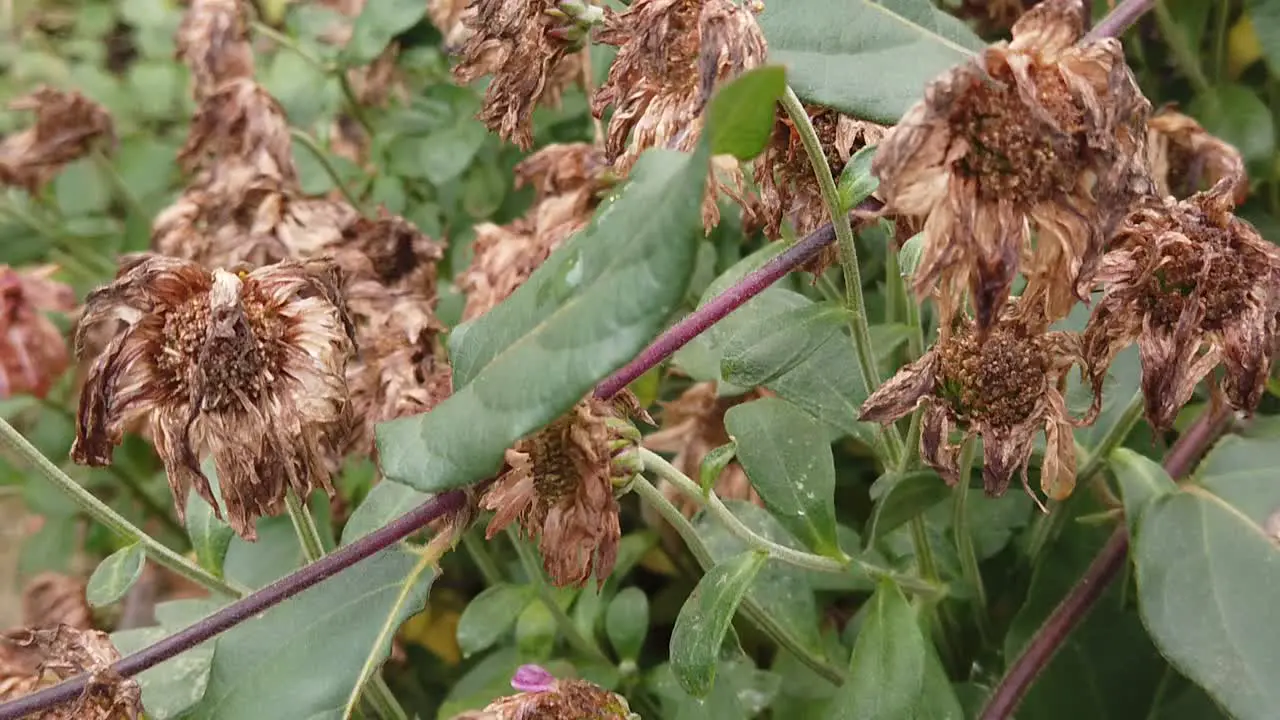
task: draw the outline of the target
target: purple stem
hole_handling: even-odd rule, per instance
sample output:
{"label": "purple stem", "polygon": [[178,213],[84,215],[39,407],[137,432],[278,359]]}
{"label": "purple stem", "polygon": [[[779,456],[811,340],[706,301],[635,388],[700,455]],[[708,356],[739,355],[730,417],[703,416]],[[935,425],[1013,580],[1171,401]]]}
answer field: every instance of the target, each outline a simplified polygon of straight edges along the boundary
{"label": "purple stem", "polygon": [[1144,14],[1154,6],[1156,0],[1125,0],[1113,10],[1085,35],[1085,42],[1111,37],[1118,37],[1122,34]]}

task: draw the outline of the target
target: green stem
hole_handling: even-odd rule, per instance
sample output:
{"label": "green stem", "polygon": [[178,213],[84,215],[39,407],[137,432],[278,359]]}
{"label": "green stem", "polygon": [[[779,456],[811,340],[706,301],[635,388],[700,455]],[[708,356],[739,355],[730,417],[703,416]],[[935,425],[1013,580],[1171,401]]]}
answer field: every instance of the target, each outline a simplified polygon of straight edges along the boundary
{"label": "green stem", "polygon": [[1165,2],[1156,1],[1153,10],[1160,30],[1167,43],[1176,63],[1184,73],[1197,94],[1208,94],[1212,92],[1212,86],[1205,74],[1200,62],[1198,49],[1190,46],[1184,33],[1171,16]]}
{"label": "green stem", "polygon": [[111,162],[98,147],[91,151],[90,156],[95,165],[113,187],[116,195],[125,206],[127,211],[139,218],[146,219],[151,217],[144,209],[132,190]]}
{"label": "green stem", "polygon": [[254,21],[250,23],[254,31],[271,39],[278,44],[297,54],[307,62],[337,80],[354,119],[372,136],[373,129],[349,81],[344,67],[336,63],[327,63],[308,51],[292,38],[259,21]]}
{"label": "green stem", "polygon": [[942,586],[935,582],[923,582],[918,578],[903,575],[857,558],[846,557],[842,560],[816,555],[779,544],[760,536],[739,519],[715,493],[704,494],[697,484],[656,453],[642,447],[638,451],[646,469],[671,483],[692,500],[703,504],[707,511],[731,533],[752,548],[766,552],[772,558],[791,565],[815,571],[842,574],[856,569],[875,579],[888,578],[913,593],[934,596],[942,595]]}
{"label": "green stem", "polygon": [[1214,64],[1213,73],[1216,84],[1221,84],[1226,81],[1227,67],[1227,36],[1232,3],[1224,1],[1219,3],[1217,18],[1218,22],[1215,31],[1213,60]]}
{"label": "green stem", "polygon": [[885,303],[884,322],[891,325],[897,322],[897,312],[899,305],[905,306],[910,303],[908,299],[904,297],[902,290],[903,286],[897,254],[890,243],[886,250],[885,271]]}
{"label": "green stem", "polygon": [[[855,351],[867,394],[872,392],[881,384],[872,347],[861,284],[859,265],[852,229],[847,212],[842,209],[837,188],[820,141],[807,113],[795,92],[789,86],[780,101],[800,138],[815,174],[823,201],[832,219],[845,283],[845,299]],[[896,467],[904,453],[903,443],[896,425],[884,425],[881,436],[883,447],[881,457],[889,466]]]}
{"label": "green stem", "polygon": [[[846,677],[845,671],[828,663],[826,659],[816,653],[806,644],[801,642],[748,595],[739,606],[740,611],[779,646],[789,651],[808,667],[836,685],[843,684]],[[680,536],[704,571],[711,569],[715,563],[709,549],[686,517],[673,505],[645,478],[638,476],[632,481],[631,488],[645,502],[655,509],[659,514]]]}
{"label": "green stem", "polygon": [[214,576],[148,535],[128,521],[73,480],[29,443],[7,420],[0,418],[0,440],[15,453],[24,459],[56,487],[65,493],[92,518],[115,533],[142,546],[148,557],[160,565],[214,592],[233,597],[240,597],[248,592],[245,588]]}
{"label": "green stem", "polygon": [[96,275],[105,274],[114,275],[116,270],[115,265],[105,258],[85,248],[82,243],[70,240],[55,227],[49,225],[41,219],[9,202],[0,203],[0,213],[12,218],[47,240],[53,247]]}
{"label": "green stem", "polygon": [[352,207],[363,215],[366,215],[359,201],[342,180],[324,151],[310,135],[295,128],[290,128],[290,135],[306,148],[318,161],[330,179],[339,190],[343,196]]}
{"label": "green stem", "polygon": [[976,554],[967,509],[967,501],[970,493],[971,475],[976,444],[971,438],[963,444],[959,466],[960,480],[956,487],[952,526],[954,537],[964,579],[975,594],[971,603],[977,628],[982,641],[985,645],[991,636],[987,612],[987,597]]}
{"label": "green stem", "polygon": [[512,528],[508,527],[507,531],[509,538],[515,547],[521,563],[542,602],[551,614],[557,626],[571,647],[580,653],[612,666],[613,662],[598,645],[581,634],[572,620],[559,605],[545,578],[542,567],[535,553],[528,545]]}
{"label": "green stem", "polygon": [[483,577],[487,586],[497,585],[503,582],[503,575],[488,550],[484,542],[476,538],[476,529],[469,529],[463,535],[463,545]]}

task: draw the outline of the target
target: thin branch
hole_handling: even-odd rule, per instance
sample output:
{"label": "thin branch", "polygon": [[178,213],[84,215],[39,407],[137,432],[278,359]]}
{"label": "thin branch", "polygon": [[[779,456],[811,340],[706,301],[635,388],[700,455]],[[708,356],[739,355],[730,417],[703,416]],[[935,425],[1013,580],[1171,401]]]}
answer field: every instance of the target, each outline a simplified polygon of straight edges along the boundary
{"label": "thin branch", "polygon": [[1085,42],[1111,37],[1119,37],[1144,14],[1154,7],[1156,0],[1125,0],[1113,10],[1085,35]]}

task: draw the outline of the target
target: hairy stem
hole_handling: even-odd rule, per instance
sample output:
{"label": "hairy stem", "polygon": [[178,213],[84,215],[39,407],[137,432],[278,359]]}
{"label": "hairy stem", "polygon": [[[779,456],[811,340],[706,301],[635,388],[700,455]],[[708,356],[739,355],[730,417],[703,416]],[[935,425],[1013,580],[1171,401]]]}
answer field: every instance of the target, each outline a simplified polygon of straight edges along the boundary
{"label": "hairy stem", "polygon": [[306,505],[302,502],[294,491],[290,489],[286,494],[286,511],[291,520],[308,564],[316,561],[325,555],[323,541],[312,516]]}
{"label": "hairy stem", "polygon": [[[236,602],[224,607],[190,626],[114,663],[111,668],[123,678],[132,677],[201,643],[253,617],[413,534],[435,519],[459,510],[466,501],[466,492],[457,490],[438,495],[379,529],[353,542]],[[82,674],[50,687],[0,705],[0,720],[15,720],[73,700],[83,692],[88,675]]]}
{"label": "hairy stem", "polygon": [[506,531],[515,549],[530,582],[534,586],[540,600],[552,616],[559,630],[563,634],[570,646],[580,653],[610,666],[614,663],[595,642],[582,635],[578,628],[560,606],[550,588],[536,554],[514,529],[508,527]]}
{"label": "hairy stem", "polygon": [[139,529],[68,476],[35,448],[6,420],[0,417],[0,440],[12,451],[36,469],[52,484],[67,495],[92,518],[116,534],[141,545],[148,557],[158,564],[216,593],[236,597],[246,592],[243,588],[215,576],[175,552]]}
{"label": "hairy stem", "polygon": [[[980,717],[984,720],[1003,720],[1011,716],[1038,675],[1047,665],[1068,635],[1084,618],[1125,566],[1128,552],[1129,540],[1125,525],[1121,523],[1077,583],[1046,620],[1011,666],[994,691]],[[1214,441],[1225,431],[1232,417],[1230,409],[1224,406],[1205,411],[1167,453],[1163,465],[1170,476],[1176,479],[1185,476]]]}

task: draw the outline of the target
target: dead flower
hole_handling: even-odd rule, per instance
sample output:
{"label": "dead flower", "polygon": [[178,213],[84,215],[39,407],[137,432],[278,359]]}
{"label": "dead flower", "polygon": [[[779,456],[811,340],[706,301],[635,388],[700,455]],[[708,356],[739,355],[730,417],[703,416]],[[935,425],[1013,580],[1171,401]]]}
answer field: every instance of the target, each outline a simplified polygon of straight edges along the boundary
{"label": "dead flower", "polygon": [[200,496],[217,508],[208,480],[200,468],[200,457],[211,454],[232,528],[244,539],[256,540],[255,518],[281,512],[288,488],[305,498],[318,486],[333,494],[326,465],[334,451],[335,436],[345,436],[349,412],[344,371],[353,348],[350,323],[339,290],[339,273],[328,261],[284,262],[237,274],[207,269],[188,261],[153,255],[127,256],[115,282],[89,295],[76,339],[98,324],[115,323],[118,332],[93,363],[82,393],[72,457],[77,463],[100,466],[111,463],[113,445],[120,443],[123,428],[136,419],[148,418],[154,444],[165,465],[179,516],[183,515],[187,486],[193,483]]}
{"label": "dead flower", "polygon": [[63,334],[46,316],[46,312],[71,312],[77,306],[74,291],[68,286],[50,278],[57,268],[50,266],[18,271],[0,264],[0,399],[17,394],[27,394],[43,398],[54,382],[69,366],[69,357]]}
{"label": "dead flower", "polygon": [[[227,164],[243,164],[254,170],[257,175],[280,181],[291,187],[297,184],[297,172],[293,161],[291,136],[283,109],[273,97],[251,79],[237,79],[223,83],[202,101],[192,121],[187,140],[179,154],[179,159],[188,171],[207,168],[210,173],[219,174]],[[240,190],[239,186],[228,184],[230,191]]]}
{"label": "dead flower", "polygon": [[1075,450],[1072,428],[1093,422],[1098,402],[1081,421],[1069,417],[1063,393],[1067,374],[1073,364],[1084,365],[1078,336],[1066,332],[1044,332],[1045,322],[1015,304],[1007,306],[1000,321],[991,328],[985,342],[979,342],[974,321],[963,321],[944,339],[876,390],[863,404],[859,420],[889,423],[923,407],[920,455],[951,486],[959,480],[958,446],[950,443],[950,432],[954,425],[964,431],[965,437],[982,436],[984,452],[983,473],[985,491],[990,497],[1004,494],[1015,471],[1020,470],[1026,491],[1039,503],[1027,480],[1027,471],[1034,435],[1043,428],[1047,439],[1040,481],[1041,490],[1051,499],[1060,500],[1070,495],[1075,485]]}
{"label": "dead flower", "polygon": [[55,572],[43,572],[28,581],[23,590],[23,625],[32,628],[48,628],[64,625],[77,630],[89,630],[92,626],[92,611],[87,602],[85,581],[76,577]]}
{"label": "dead flower", "polygon": [[[672,464],[688,477],[698,478],[702,461],[709,451],[731,442],[724,426],[724,415],[731,407],[761,396],[759,390],[732,397],[718,397],[716,382],[703,382],[691,386],[673,401],[661,403],[660,429],[644,437],[643,445],[650,450],[674,454]],[[734,461],[724,469],[714,487],[716,494],[723,499],[744,500],[759,504],[761,500],[750,483],[740,464]],[[665,495],[677,505],[685,515],[691,517],[701,505],[689,499],[664,480],[660,485]]]}
{"label": "dead flower", "polygon": [[1276,311],[1280,309],[1280,250],[1259,236],[1252,226],[1234,215],[1232,197],[1238,177],[1220,179],[1212,190],[1180,201],[1168,196],[1161,205],[1135,211],[1118,234],[1111,250],[1104,258],[1097,276],[1105,294],[1095,308],[1083,337],[1096,387],[1100,387],[1112,357],[1135,339],[1141,355],[1143,392],[1148,420],[1154,428],[1167,430],[1200,381],[1221,363],[1225,372],[1222,388],[1231,407],[1251,412],[1259,402],[1269,370],[1272,343],[1277,331]]}
{"label": "dead flower", "polygon": [[532,117],[534,107],[550,93],[558,96],[560,89],[552,84],[565,79],[555,71],[575,43],[563,33],[564,21],[558,0],[476,0],[461,17],[462,26],[470,31],[461,49],[462,60],[452,71],[459,84],[468,84],[487,74],[493,75],[485,95],[483,107],[478,116],[490,130],[527,151],[533,146]]}
{"label": "dead flower", "polygon": [[457,277],[457,287],[468,297],[462,318],[469,319],[477,317],[507,298],[560,244],[588,224],[602,194],[614,180],[599,150],[585,143],[550,145],[525,159],[515,168],[516,186],[533,185],[535,192],[534,203],[524,216],[505,226],[484,223],[477,225],[473,259],[470,266]]}
{"label": "dead flower", "polygon": [[526,537],[537,537],[545,568],[555,586],[583,586],[594,575],[600,585],[609,577],[616,559],[620,537],[619,507],[614,495],[614,481],[626,481],[636,472],[631,451],[639,440],[639,432],[622,417],[628,414],[647,419],[631,392],[623,391],[611,402],[589,397],[544,429],[519,442],[506,452],[506,467],[481,500],[481,507],[496,512],[486,531],[489,538],[517,519]]}
{"label": "dead flower", "polygon": [[1244,202],[1248,194],[1248,182],[1242,157],[1236,148],[1210,134],[1193,118],[1164,107],[1148,120],[1148,157],[1154,180],[1161,197],[1169,195],[1184,198],[1198,191],[1208,190],[1225,177],[1235,179],[1234,200],[1237,204]]}
{"label": "dead flower", "polygon": [[[1023,15],[1013,27],[1013,42],[991,45],[973,61],[953,69],[929,85],[924,96],[886,136],[872,165],[890,212],[926,216],[924,251],[913,284],[921,297],[939,284],[937,300],[942,318],[953,317],[967,284],[980,334],[997,321],[1021,264],[1030,282],[1042,282],[1049,290],[1042,293],[1050,321],[1064,316],[1078,297],[1085,298],[1106,240],[1138,196],[1151,190],[1145,167],[1146,118],[1149,110],[1114,38],[1075,44],[1082,37],[1084,12],[1081,0],[1045,0]],[[1036,247],[1028,245],[1031,228],[1038,230]]]}
{"label": "dead flower", "polygon": [[211,96],[224,83],[231,80],[252,80],[254,73],[254,59],[248,37],[247,26],[242,7],[242,0],[192,0],[179,28],[176,39],[178,57],[186,63],[192,75],[192,96],[199,102]]}
{"label": "dead flower", "polygon": [[586,681],[574,679],[558,680],[545,669],[537,665],[522,665],[516,670],[511,683],[517,694],[496,699],[482,710],[469,712],[456,716],[453,720],[628,720],[636,717],[631,711],[625,698]]}
{"label": "dead flower", "polygon": [[123,678],[110,667],[121,657],[106,633],[94,630],[81,630],[63,625],[52,629],[33,630],[27,629],[12,630],[0,635],[0,650],[7,645],[37,662],[34,678],[12,688],[19,691],[11,696],[0,696],[6,699],[35,691],[40,685],[45,671],[52,671],[56,678],[64,680],[76,675],[89,673],[84,693],[75,702],[46,712],[39,717],[44,720],[137,720],[142,710],[140,686],[136,680]]}
{"label": "dead flower", "polygon": [[0,184],[20,187],[34,194],[66,165],[88,154],[98,141],[114,142],[113,124],[105,108],[75,92],[41,88],[30,94],[12,101],[8,108],[20,111],[34,111],[36,115],[34,126],[0,140]]}

